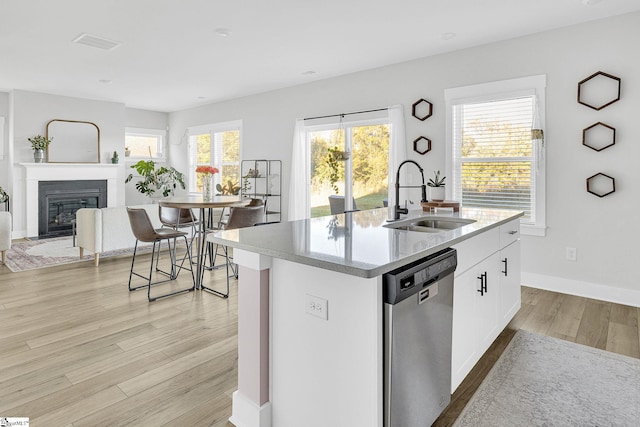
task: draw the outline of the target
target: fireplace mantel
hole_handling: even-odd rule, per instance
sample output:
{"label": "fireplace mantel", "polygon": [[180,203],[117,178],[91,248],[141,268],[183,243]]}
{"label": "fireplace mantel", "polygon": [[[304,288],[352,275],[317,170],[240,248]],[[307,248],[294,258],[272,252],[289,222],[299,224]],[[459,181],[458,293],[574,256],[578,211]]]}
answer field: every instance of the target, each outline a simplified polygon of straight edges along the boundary
{"label": "fireplace mantel", "polygon": [[116,164],[61,163],[21,163],[17,165],[23,168],[26,227],[26,237],[38,236],[38,182],[42,181],[89,180],[107,180],[107,207],[117,206],[118,200],[118,178],[122,165]]}

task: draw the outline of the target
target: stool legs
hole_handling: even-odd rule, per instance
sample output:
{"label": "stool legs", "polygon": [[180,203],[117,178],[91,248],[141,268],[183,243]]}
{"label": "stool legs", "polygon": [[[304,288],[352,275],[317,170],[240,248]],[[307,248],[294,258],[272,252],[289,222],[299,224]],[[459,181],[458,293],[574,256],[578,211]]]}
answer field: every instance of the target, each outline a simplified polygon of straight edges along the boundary
{"label": "stool legs", "polygon": [[[171,273],[166,273],[158,268],[160,245],[161,240],[157,240],[153,242],[151,258],[148,277],[140,274],[134,271],[135,261],[137,253],[138,239],[134,247],[128,286],[130,292],[142,288],[147,288],[147,297],[150,302],[162,298],[178,294],[195,290],[195,279],[193,269],[191,263],[191,256],[188,243],[186,236],[183,236],[185,240],[186,253],[180,265],[177,264],[176,253],[176,242],[174,237],[173,249],[171,246],[171,239],[167,239],[171,264]],[[176,279],[180,270],[185,269],[191,271],[193,287],[183,289],[152,297],[151,294],[151,287],[155,285],[168,282]],[[154,260],[156,271],[168,275],[168,279],[152,282],[152,278],[154,270]],[[132,287],[131,282],[134,275],[148,281],[145,285]],[[188,257],[190,268],[185,267],[184,264]]]}

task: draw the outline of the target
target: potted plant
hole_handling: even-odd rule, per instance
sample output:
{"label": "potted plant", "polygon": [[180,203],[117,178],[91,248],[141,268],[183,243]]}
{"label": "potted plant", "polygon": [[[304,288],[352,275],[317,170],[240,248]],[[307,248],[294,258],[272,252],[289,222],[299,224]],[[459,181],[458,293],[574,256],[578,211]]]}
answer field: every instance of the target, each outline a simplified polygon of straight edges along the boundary
{"label": "potted plant", "polygon": [[434,172],[434,178],[429,179],[427,184],[430,188],[430,199],[434,201],[443,201],[445,198],[445,177],[440,178],[440,170]]}
{"label": "potted plant", "polygon": [[329,151],[325,157],[325,163],[329,170],[329,181],[333,190],[334,190],[335,194],[339,194],[339,189],[336,184],[341,177],[341,172],[345,171],[343,166],[339,163],[346,160],[350,157],[350,153],[341,150],[336,146],[326,149]]}
{"label": "potted plant", "polygon": [[[131,166],[143,179],[135,183],[136,189],[141,193],[150,197],[154,196],[156,192],[160,193],[163,198],[173,194],[178,185],[185,190],[184,175],[172,167],[161,166],[156,170],[156,162],[149,160],[141,160]],[[133,174],[129,174],[125,181],[126,184],[133,179]]]}
{"label": "potted plant", "polygon": [[37,135],[27,140],[31,143],[32,148],[34,151],[34,163],[43,163],[45,157],[44,152],[47,148],[51,142],[53,138],[48,138],[41,135]]}

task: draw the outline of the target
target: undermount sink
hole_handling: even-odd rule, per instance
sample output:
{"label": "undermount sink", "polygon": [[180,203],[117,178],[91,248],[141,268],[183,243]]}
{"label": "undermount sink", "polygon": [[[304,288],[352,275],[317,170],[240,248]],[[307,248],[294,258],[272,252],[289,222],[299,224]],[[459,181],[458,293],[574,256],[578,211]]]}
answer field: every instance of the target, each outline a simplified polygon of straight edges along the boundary
{"label": "undermount sink", "polygon": [[438,217],[428,216],[430,217],[419,217],[385,224],[384,227],[400,230],[430,233],[436,233],[448,230],[456,229],[475,222],[474,220],[458,218]]}

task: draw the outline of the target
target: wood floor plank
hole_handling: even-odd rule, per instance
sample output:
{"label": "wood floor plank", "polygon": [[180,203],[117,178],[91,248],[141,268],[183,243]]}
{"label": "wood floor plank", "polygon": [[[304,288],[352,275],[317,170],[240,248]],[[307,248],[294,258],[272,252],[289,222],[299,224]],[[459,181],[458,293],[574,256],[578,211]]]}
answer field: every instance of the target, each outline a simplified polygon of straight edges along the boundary
{"label": "wood floor plank", "polygon": [[112,405],[127,398],[126,396],[117,386],[113,386],[106,389],[86,397],[71,404],[63,408],[53,411],[47,413],[30,421],[35,426],[39,425],[44,426],[56,426],[68,424],[79,418],[93,413],[99,410]]}
{"label": "wood floor plank", "polygon": [[637,338],[638,336],[638,330],[637,326],[631,326],[624,324],[610,322],[607,338],[606,350],[636,358],[640,358],[640,343]]}
{"label": "wood floor plank", "polygon": [[573,342],[577,334],[586,304],[586,300],[581,298],[568,298],[564,297],[549,328],[550,333],[571,337]]}
{"label": "wood floor plank", "polygon": [[532,332],[542,334],[546,334],[551,326],[562,304],[565,295],[553,292],[546,292],[541,295],[539,300],[535,305],[535,307],[521,326],[522,329]]}
{"label": "wood floor plank", "polygon": [[576,343],[582,344],[601,349],[606,349],[610,318],[611,308],[611,303],[601,302],[593,300],[586,300],[585,308],[576,337]]}

